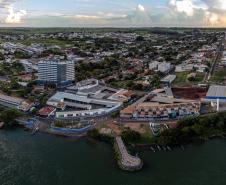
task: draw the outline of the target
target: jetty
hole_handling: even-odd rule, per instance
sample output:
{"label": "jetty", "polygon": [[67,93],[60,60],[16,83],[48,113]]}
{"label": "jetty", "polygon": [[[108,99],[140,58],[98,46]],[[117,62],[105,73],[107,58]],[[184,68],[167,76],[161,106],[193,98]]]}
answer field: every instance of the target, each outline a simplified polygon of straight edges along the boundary
{"label": "jetty", "polygon": [[115,148],[117,156],[118,164],[121,169],[127,171],[136,171],[141,169],[143,165],[143,163],[141,159],[137,156],[132,156],[132,155],[128,153],[126,146],[125,146],[123,141],[121,137],[119,136],[118,135],[115,139]]}

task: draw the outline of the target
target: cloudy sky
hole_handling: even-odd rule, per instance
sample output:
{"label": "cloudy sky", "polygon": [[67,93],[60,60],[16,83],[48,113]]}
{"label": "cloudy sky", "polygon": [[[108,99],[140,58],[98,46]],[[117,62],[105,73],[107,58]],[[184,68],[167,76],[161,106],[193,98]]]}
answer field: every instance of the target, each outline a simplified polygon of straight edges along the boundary
{"label": "cloudy sky", "polygon": [[226,27],[226,0],[0,0],[0,27],[8,26],[7,27],[13,26],[20,27],[18,26],[41,27],[106,27],[110,26],[115,27],[139,27],[143,26],[147,27],[158,26],[163,26],[210,27]]}

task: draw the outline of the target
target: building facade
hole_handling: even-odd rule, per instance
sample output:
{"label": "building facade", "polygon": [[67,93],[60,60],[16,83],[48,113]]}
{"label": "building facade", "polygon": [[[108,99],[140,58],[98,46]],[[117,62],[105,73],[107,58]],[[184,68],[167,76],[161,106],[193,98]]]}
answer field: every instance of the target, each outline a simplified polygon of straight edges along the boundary
{"label": "building facade", "polygon": [[51,60],[43,60],[38,63],[38,83],[41,84],[54,84],[58,86],[64,86],[72,83],[75,79],[75,73],[74,66],[74,62],[70,61]]}

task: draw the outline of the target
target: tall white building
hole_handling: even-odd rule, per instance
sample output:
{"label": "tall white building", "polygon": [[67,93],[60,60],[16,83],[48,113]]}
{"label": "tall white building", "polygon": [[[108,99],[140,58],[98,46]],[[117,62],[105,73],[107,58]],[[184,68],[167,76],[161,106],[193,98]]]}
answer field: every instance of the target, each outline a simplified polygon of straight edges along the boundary
{"label": "tall white building", "polygon": [[166,73],[170,71],[171,67],[171,64],[169,63],[163,62],[159,64],[158,67],[158,71],[163,72],[161,73]]}
{"label": "tall white building", "polygon": [[38,83],[41,84],[55,84],[58,86],[62,86],[67,85],[71,83],[75,80],[75,75],[74,62],[70,61],[51,60],[43,60],[38,62]]}

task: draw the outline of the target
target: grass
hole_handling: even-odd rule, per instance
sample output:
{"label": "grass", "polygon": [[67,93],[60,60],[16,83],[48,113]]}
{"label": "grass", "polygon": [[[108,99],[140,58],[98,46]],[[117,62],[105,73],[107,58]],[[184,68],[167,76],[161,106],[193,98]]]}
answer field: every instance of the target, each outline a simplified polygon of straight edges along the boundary
{"label": "grass", "polygon": [[197,77],[196,75],[194,82],[202,82],[205,76],[203,73],[197,73]]}
{"label": "grass", "polygon": [[142,144],[149,144],[153,143],[153,135],[150,128],[149,124],[144,124],[143,126],[142,124],[142,128],[146,131],[145,132],[141,134],[141,138],[139,142],[137,143]]}
{"label": "grass", "polygon": [[176,78],[173,84],[174,85],[185,85],[183,84],[187,83],[187,75],[190,73],[186,72],[178,72],[180,73],[176,73]]}
{"label": "grass", "polygon": [[132,80],[124,80],[122,81],[118,81],[112,82],[112,84],[111,85],[122,88],[128,88],[128,84],[132,83],[134,81]]}
{"label": "grass", "polygon": [[217,83],[223,83],[226,77],[226,70],[224,69],[220,69],[216,71],[211,78],[211,81]]}
{"label": "grass", "polygon": [[63,40],[53,39],[37,39],[29,40],[31,39],[28,39],[24,40],[20,40],[16,42],[18,42],[25,45],[32,45],[30,44],[35,43],[49,45],[57,45],[63,47],[65,47],[67,45],[72,45],[72,41]]}
{"label": "grass", "polygon": [[178,72],[180,73],[176,73],[176,77],[177,76],[173,84],[173,85],[178,86],[183,86],[195,84],[199,83],[203,81],[205,75],[203,74],[205,73],[196,73],[196,76],[194,80],[193,81],[189,81],[188,82],[187,77],[189,73],[190,72]]}

